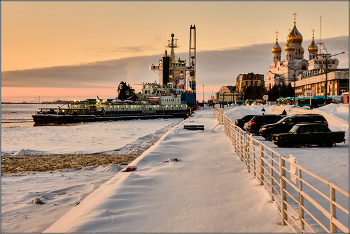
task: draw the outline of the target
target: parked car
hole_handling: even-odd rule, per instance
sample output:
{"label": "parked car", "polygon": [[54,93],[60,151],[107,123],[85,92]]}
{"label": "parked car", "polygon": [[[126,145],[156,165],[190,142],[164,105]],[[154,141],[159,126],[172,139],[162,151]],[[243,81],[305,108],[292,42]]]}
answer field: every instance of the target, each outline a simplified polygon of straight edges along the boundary
{"label": "parked car", "polygon": [[306,144],[310,145],[315,144],[321,146],[332,147],[336,143],[345,142],[345,132],[343,131],[332,132],[325,124],[310,123],[308,124],[297,124],[293,126],[291,130],[287,133],[274,134],[271,141],[279,147],[291,147],[295,145],[306,145]]}
{"label": "parked car", "polygon": [[258,135],[260,127],[267,124],[275,123],[284,117],[286,116],[284,115],[272,114],[268,114],[266,115],[258,115],[254,117],[248,122],[247,122],[245,126],[246,130],[255,134]]}
{"label": "parked car", "polygon": [[262,126],[259,131],[259,134],[265,138],[271,141],[272,139],[272,135],[278,133],[287,133],[295,124],[308,123],[319,123],[326,124],[328,127],[328,123],[327,121],[322,115],[316,114],[302,114],[298,115],[294,115],[285,117],[277,122],[277,123],[265,125]]}
{"label": "parked car", "polygon": [[245,116],[239,119],[237,119],[234,121],[235,125],[243,129],[244,124],[249,121],[255,116],[257,115],[245,115]]}

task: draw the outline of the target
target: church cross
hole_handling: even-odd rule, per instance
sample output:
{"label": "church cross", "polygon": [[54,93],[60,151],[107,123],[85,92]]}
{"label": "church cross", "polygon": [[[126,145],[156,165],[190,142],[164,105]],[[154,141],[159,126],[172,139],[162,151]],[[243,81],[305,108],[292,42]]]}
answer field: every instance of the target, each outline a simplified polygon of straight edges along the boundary
{"label": "church cross", "polygon": [[274,32],[276,33],[276,43],[278,39],[278,31]]}
{"label": "church cross", "polygon": [[314,29],[312,30],[313,34],[313,39],[314,37],[314,32],[315,30]]}
{"label": "church cross", "polygon": [[294,12],[293,16],[294,14],[294,23],[296,23],[296,15],[298,15]]}

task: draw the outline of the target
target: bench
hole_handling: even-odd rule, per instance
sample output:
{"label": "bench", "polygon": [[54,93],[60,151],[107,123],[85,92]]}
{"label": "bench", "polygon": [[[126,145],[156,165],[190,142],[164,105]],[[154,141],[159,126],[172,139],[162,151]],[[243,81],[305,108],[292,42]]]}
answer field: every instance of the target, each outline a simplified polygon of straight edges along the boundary
{"label": "bench", "polygon": [[191,130],[204,130],[204,125],[184,125],[184,129]]}

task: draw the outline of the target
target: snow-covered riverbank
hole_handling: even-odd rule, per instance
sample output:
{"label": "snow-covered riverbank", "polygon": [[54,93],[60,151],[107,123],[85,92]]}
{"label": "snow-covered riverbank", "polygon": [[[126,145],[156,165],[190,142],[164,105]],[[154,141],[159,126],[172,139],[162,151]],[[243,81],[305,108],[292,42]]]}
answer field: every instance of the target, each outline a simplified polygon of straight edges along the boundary
{"label": "snow-covered riverbank", "polygon": [[[244,165],[235,154],[222,130],[222,126],[212,117],[212,110],[208,109],[196,112],[194,117],[186,120],[186,124],[205,124],[205,131],[188,131],[183,129],[183,123],[175,128],[131,164],[138,167],[138,171],[129,173],[118,172],[121,168],[116,165],[105,167],[95,167],[77,171],[70,170],[62,172],[27,174],[23,176],[15,175],[2,177],[2,232],[42,232],[63,215],[69,220],[74,219],[73,223],[57,224],[47,231],[54,231],[54,227],[60,226],[65,230],[74,232],[91,230],[104,232],[111,231],[151,231],[204,232],[208,231],[219,232],[290,232],[289,228],[282,227],[278,224],[279,218],[274,204],[270,204],[268,194],[262,187],[258,187],[256,181],[247,173]],[[289,107],[265,106],[266,113],[282,113],[283,109],[287,110],[288,114],[308,112],[323,114],[329,123],[330,130],[346,130],[346,142],[331,148],[308,147],[300,148],[278,148],[270,142],[263,142],[283,155],[293,154],[297,159],[298,164],[348,191],[348,105],[326,105],[328,106],[309,111]],[[61,152],[89,152],[120,153],[133,152],[137,149],[146,149],[156,141],[158,134],[162,133],[183,120],[153,120],[161,124],[147,124],[158,128],[131,128],[123,133],[129,138],[116,141],[114,147],[104,146],[104,135],[114,134],[113,128],[104,126],[111,123],[101,123],[91,128],[96,136],[94,144],[91,136],[87,136],[87,140],[78,144],[66,143]],[[262,106],[227,107],[226,115],[232,119],[239,118],[246,114],[255,113],[260,114]],[[27,149],[43,153],[51,151],[49,146],[43,149],[31,147],[14,147],[10,141],[5,141],[9,146],[4,152],[10,155],[19,154],[20,151],[30,153]],[[79,131],[84,137],[88,132],[83,124],[71,127],[74,137]],[[55,132],[39,130],[38,139],[43,140],[40,136],[48,135],[58,139]],[[42,205],[30,203],[34,197],[40,198],[46,203]],[[246,188],[247,193],[237,194],[237,186]],[[180,162],[165,163],[166,159],[177,157]],[[23,133],[31,132],[33,138],[37,136],[30,130],[24,129]],[[266,226],[266,230],[258,229],[259,225]],[[187,199],[192,193],[196,200]],[[259,216],[261,210],[265,210],[264,216]],[[259,204],[252,204],[253,200],[259,200]],[[246,220],[257,225],[247,225]],[[228,224],[235,229],[226,229]],[[32,138],[23,141],[34,142]],[[77,210],[79,215],[71,216]],[[94,190],[96,195],[89,196]],[[52,152],[58,149],[53,146]]]}

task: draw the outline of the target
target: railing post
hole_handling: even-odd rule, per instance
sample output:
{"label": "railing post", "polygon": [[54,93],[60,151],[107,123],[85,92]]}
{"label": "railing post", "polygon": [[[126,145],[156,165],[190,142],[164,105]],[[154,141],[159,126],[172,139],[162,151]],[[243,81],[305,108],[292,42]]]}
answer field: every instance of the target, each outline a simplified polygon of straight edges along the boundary
{"label": "railing post", "polygon": [[231,124],[231,144],[235,145],[234,144],[234,127],[232,123]]}
{"label": "railing post", "polygon": [[242,149],[242,143],[241,145],[242,141],[242,135],[240,130],[239,135],[239,155],[241,162],[242,160],[243,162],[241,153]]}
{"label": "railing post", "polygon": [[221,117],[221,123],[223,123],[223,116],[224,110],[222,108]]}
{"label": "railing post", "polygon": [[300,227],[300,231],[301,233],[305,232],[304,221],[303,222],[304,218],[304,212],[303,207],[304,203],[303,202],[304,200],[302,194],[301,196],[302,187],[302,183],[301,179],[302,177],[302,173],[301,169],[298,169],[299,173],[299,213]]}
{"label": "railing post", "polygon": [[246,138],[246,147],[247,163],[247,169],[249,174],[250,172],[250,159],[249,155],[250,157],[249,153],[250,149],[249,151],[250,145],[249,136],[247,133]]}
{"label": "railing post", "polygon": [[253,150],[252,149],[253,153],[252,151],[253,155],[253,173],[255,179],[256,177],[256,165],[255,154],[255,150],[253,138],[251,135],[252,148]]}
{"label": "railing post", "polygon": [[282,178],[285,177],[286,173],[285,169],[282,167],[285,167],[285,161],[281,158],[283,157],[279,156],[279,161],[280,179],[280,185],[281,203],[281,223],[282,225],[286,225],[286,224],[285,220],[287,219],[287,215],[286,213],[287,207],[285,203],[286,199],[286,191],[285,193],[286,185],[286,181]]}
{"label": "railing post", "polygon": [[264,173],[264,161],[262,159],[264,156],[263,151],[263,147],[261,141],[260,143],[260,182],[259,184],[260,186],[263,185],[264,181],[263,175]]}
{"label": "railing post", "polygon": [[332,186],[331,184],[330,186],[330,209],[331,213],[330,224],[330,231],[331,233],[335,233],[337,232],[337,228],[335,224],[333,222],[333,218],[336,218],[336,207],[333,203],[333,200],[335,203],[336,199],[335,194],[335,190]]}
{"label": "railing post", "polygon": [[247,143],[246,136],[244,133],[243,138],[243,143],[244,155],[243,153],[244,158],[244,162],[247,166]]}
{"label": "railing post", "polygon": [[271,156],[270,154],[271,158],[271,162],[270,175],[271,192],[271,202],[275,201],[274,200],[274,195],[273,197],[274,191],[273,186],[274,188],[273,173],[273,167],[272,169],[273,165],[273,153],[271,150]]}

